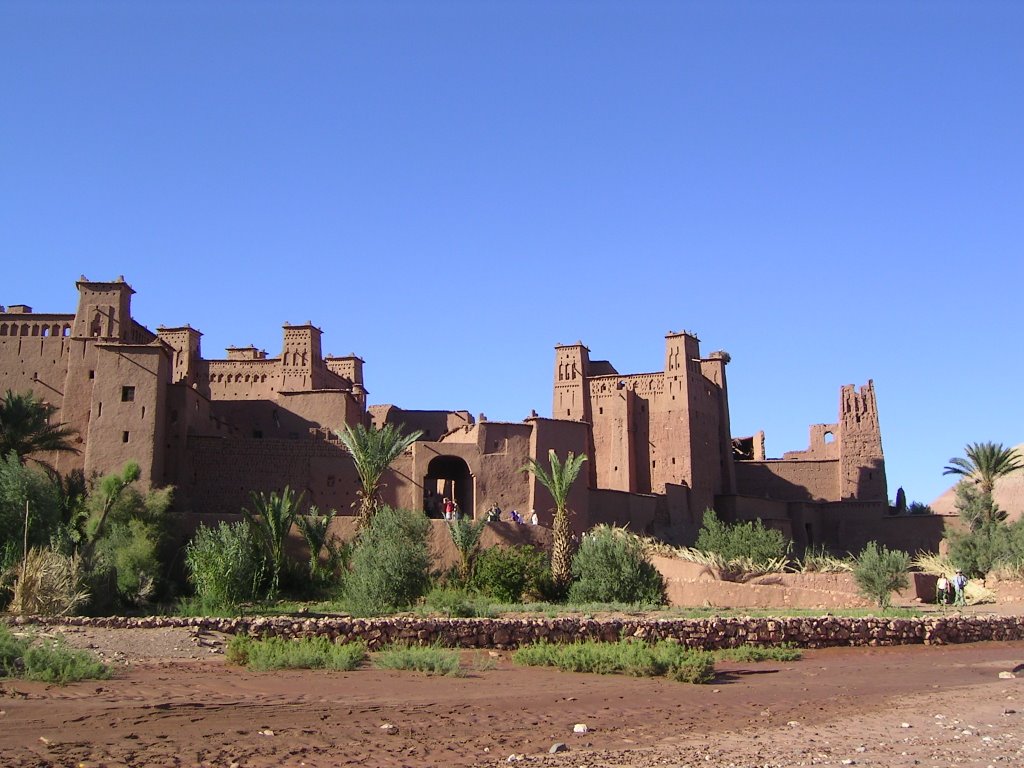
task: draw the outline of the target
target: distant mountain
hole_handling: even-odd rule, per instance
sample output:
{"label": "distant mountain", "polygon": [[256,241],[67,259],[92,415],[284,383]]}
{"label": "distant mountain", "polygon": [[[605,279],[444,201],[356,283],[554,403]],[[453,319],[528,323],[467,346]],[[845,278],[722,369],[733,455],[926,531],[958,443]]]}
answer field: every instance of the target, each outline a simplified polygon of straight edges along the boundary
{"label": "distant mountain", "polygon": [[[1004,510],[1008,513],[1010,521],[1014,521],[1024,516],[1024,471],[1018,471],[1010,475],[1002,478],[997,482],[994,493],[995,500],[1000,509]],[[930,506],[936,513],[946,515],[956,515],[954,485],[933,501]],[[1024,457],[1024,442],[1015,448]]]}

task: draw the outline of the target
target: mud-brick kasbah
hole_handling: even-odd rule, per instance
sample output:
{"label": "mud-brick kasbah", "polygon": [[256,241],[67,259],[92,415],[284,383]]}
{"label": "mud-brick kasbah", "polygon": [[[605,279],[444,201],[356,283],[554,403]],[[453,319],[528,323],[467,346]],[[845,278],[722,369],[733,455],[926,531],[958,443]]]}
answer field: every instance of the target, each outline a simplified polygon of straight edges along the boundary
{"label": "mud-brick kasbah", "polygon": [[228,348],[217,360],[203,357],[200,331],[187,325],[149,329],[131,317],[132,288],[122,277],[110,282],[77,281],[78,299],[74,313],[40,313],[25,305],[0,306],[0,391],[31,392],[59,409],[57,418],[77,430],[80,452],[48,457],[62,473],[78,467],[89,476],[115,471],[131,459],[140,463],[144,484],[176,486],[176,507],[196,515],[228,515],[249,504],[251,491],[295,488],[319,508],[351,513],[359,485],[354,468],[335,432],[347,425],[398,425],[424,434],[392,467],[383,494],[389,504],[431,512],[443,496],[455,497],[461,509],[480,518],[494,503],[503,510],[536,511],[541,525],[550,524],[552,499],[523,467],[529,457],[546,463],[547,451],[585,453],[590,458],[568,501],[577,533],[599,523],[611,523],[685,544],[694,541],[705,509],[714,508],[726,520],[759,519],[791,536],[797,550],[822,545],[841,551],[856,551],[871,539],[913,551],[937,546],[943,524],[931,516],[891,515],[876,396],[872,382],[840,387],[836,422],[810,425],[808,448],[767,459],[763,433],[737,438],[730,432],[726,352],[701,353],[699,339],[690,332],[669,332],[662,366],[654,372],[620,373],[611,362],[593,359],[584,343],[554,346],[552,417],[531,415],[520,422],[492,422],[465,410],[427,411],[367,403],[363,358],[324,356],[320,327],[284,324],[281,352],[273,356],[252,346]]}

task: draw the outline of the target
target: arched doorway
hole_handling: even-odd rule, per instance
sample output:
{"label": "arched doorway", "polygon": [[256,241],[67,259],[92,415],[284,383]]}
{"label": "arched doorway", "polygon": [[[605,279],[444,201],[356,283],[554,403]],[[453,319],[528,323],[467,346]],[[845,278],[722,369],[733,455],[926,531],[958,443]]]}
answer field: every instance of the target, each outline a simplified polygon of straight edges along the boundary
{"label": "arched doorway", "polygon": [[463,515],[470,518],[475,518],[474,496],[474,478],[465,460],[456,456],[437,456],[430,461],[424,481],[424,510],[430,517],[442,517],[441,503],[443,498],[447,497],[455,500]]}

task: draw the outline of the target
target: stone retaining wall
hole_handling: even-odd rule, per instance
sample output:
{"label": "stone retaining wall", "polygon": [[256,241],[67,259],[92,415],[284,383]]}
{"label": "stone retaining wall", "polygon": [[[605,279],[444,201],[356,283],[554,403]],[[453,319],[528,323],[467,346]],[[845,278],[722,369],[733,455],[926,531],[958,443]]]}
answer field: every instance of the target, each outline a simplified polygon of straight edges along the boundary
{"label": "stone retaining wall", "polygon": [[361,640],[374,649],[396,641],[425,645],[436,643],[450,647],[509,649],[535,641],[570,642],[581,640],[616,641],[623,637],[650,640],[671,639],[693,648],[710,650],[748,645],[774,645],[786,643],[805,648],[918,644],[938,645],[995,640],[1024,640],[1024,617],[968,616],[904,619],[819,617],[773,618],[640,619],[597,620],[577,617],[510,619],[450,619],[403,617],[367,619],[292,616],[264,618],[152,617],[135,618],[117,617],[16,617],[14,625],[38,624],[112,628],[149,628],[188,627],[230,634],[292,638],[323,636],[338,642]]}

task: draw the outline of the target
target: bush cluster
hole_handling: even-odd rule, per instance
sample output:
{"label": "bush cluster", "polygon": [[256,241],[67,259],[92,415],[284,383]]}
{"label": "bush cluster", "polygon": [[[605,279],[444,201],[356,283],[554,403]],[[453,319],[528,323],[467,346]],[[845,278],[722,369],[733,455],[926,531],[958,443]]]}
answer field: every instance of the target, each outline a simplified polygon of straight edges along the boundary
{"label": "bush cluster", "polygon": [[541,591],[545,574],[550,578],[550,570],[545,553],[527,544],[509,547],[492,547],[481,552],[476,558],[474,571],[469,584],[484,595],[504,603],[518,603],[526,596],[537,596]]}
{"label": "bush cluster", "polygon": [[45,641],[34,643],[15,636],[4,623],[0,623],[0,677],[21,677],[32,680],[63,685],[85,679],[104,679],[110,676],[110,669],[89,652],[71,649],[63,641]]}
{"label": "bush cluster", "polygon": [[185,558],[189,579],[201,604],[216,610],[233,606],[256,599],[261,592],[266,577],[265,558],[248,522],[230,524],[222,522],[215,529],[201,524],[186,548]]}
{"label": "bush cluster", "polygon": [[695,545],[696,549],[717,554],[726,561],[737,560],[749,560],[758,566],[787,557],[790,550],[790,542],[781,532],[764,526],[760,520],[728,524],[720,520],[714,510],[708,509],[704,513],[702,525]]}
{"label": "bush cluster", "polygon": [[428,590],[430,582],[429,520],[421,513],[383,507],[373,516],[368,526],[362,530],[351,554],[351,570],[345,581],[345,596],[352,611],[362,615],[376,615],[409,607]]}
{"label": "bush cluster", "polygon": [[589,642],[562,644],[537,643],[521,647],[512,656],[516,663],[533,666],[552,666],[564,671],[641,676],[665,676],[680,682],[705,683],[714,678],[714,656],[709,652],[689,649],[677,643],[666,641],[651,644],[630,640],[624,640],[617,643]]}
{"label": "bush cluster", "polygon": [[909,582],[907,575],[909,564],[909,557],[907,553],[897,550],[890,550],[873,542],[869,542],[858,558],[853,573],[858,587],[865,596],[876,601],[879,607],[885,609],[890,605],[892,591],[908,588]]}
{"label": "bush cluster", "polygon": [[572,574],[574,579],[569,592],[569,602],[575,604],[605,602],[659,604],[665,602],[665,586],[662,577],[646,556],[642,543],[638,537],[623,530],[602,526],[588,533],[583,539],[572,561]]}
{"label": "bush cluster", "polygon": [[367,649],[363,643],[336,644],[324,637],[314,637],[297,640],[278,638],[267,638],[258,640],[242,636],[234,636],[227,644],[225,654],[228,662],[259,671],[267,671],[279,669],[324,669],[348,671],[356,668],[366,659]]}

